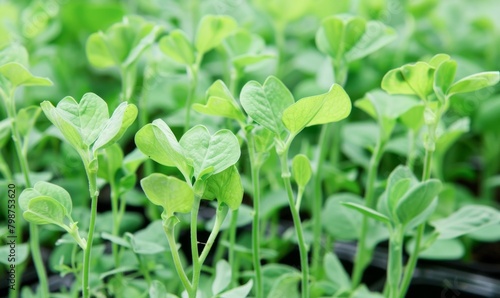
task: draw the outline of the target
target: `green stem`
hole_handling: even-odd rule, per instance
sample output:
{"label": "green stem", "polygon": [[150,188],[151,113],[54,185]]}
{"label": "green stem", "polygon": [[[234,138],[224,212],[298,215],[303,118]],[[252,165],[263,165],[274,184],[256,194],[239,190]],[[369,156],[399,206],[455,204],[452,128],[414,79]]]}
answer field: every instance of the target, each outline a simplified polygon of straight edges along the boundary
{"label": "green stem", "polygon": [[[361,282],[364,270],[371,260],[372,249],[367,247],[367,237],[369,226],[368,217],[364,216],[362,222],[361,231],[356,254],[355,259],[352,277],[352,289],[356,288]],[[384,149],[385,144],[380,137],[376,145],[369,164],[365,196],[365,203],[367,207],[374,208],[375,202],[374,197],[375,187],[375,183],[377,175],[377,171]]]}
{"label": "green stem", "polygon": [[98,189],[97,188],[97,171],[88,168],[88,164],[85,165],[89,182],[89,189],[91,200],[91,210],[89,228],[88,235],[87,244],[86,248],[84,252],[83,277],[82,285],[83,293],[83,298],[90,298],[90,290],[89,281],[90,269],[91,253],[94,234],[96,217],[97,215]]}
{"label": "green stem", "polygon": [[193,102],[197,87],[198,83],[198,75],[199,69],[203,55],[203,54],[198,53],[195,64],[188,67],[187,66],[188,75],[191,79],[191,83],[186,101],[186,112],[185,119],[184,132],[186,132],[190,127],[191,110],[191,106]]}
{"label": "green stem", "polygon": [[191,213],[190,233],[191,239],[192,266],[193,266],[192,286],[191,291],[188,292],[190,298],[196,298],[196,295],[199,281],[200,273],[200,265],[198,248],[197,229],[197,220],[198,214],[201,198],[200,194],[196,193],[195,196],[194,202]]}
{"label": "green stem", "polygon": [[279,21],[274,24],[275,30],[275,41],[278,53],[278,59],[277,63],[276,76],[280,79],[283,75],[283,67],[285,59],[285,46],[286,40],[285,35],[286,23],[284,23]]}
{"label": "green stem", "polygon": [[315,162],[316,168],[316,172],[313,177],[314,193],[313,208],[312,210],[313,226],[312,261],[312,272],[316,277],[320,277],[321,249],[321,234],[322,230],[321,217],[321,210],[323,201],[322,188],[322,166],[326,158],[328,147],[328,143],[327,141],[331,125],[327,124],[322,126],[320,134],[318,146],[319,150],[316,156],[317,157]]}
{"label": "green stem", "polygon": [[260,166],[256,160],[255,143],[252,133],[247,133],[247,144],[249,152],[251,176],[253,191],[253,206],[252,231],[252,238],[253,262],[255,281],[255,293],[256,297],[263,297],[262,273],[260,255],[260,238],[261,234],[260,221],[260,182],[259,178],[260,174]]}
{"label": "green stem", "polygon": [[[29,171],[28,161],[26,157],[23,153],[20,134],[17,126],[15,101],[14,96],[14,91],[13,89],[9,95],[9,100],[5,102],[8,116],[11,121],[12,137],[18,159],[24,177],[26,189],[32,187]],[[48,281],[41,253],[39,239],[39,230],[37,225],[31,223],[29,224],[30,234],[30,248],[32,257],[39,281],[39,286],[40,294],[44,297],[49,297],[49,292]],[[22,274],[19,271],[17,275]],[[8,101],[11,104],[7,104]]]}
{"label": "green stem", "polygon": [[236,236],[237,228],[238,214],[239,209],[237,209],[232,212],[231,223],[230,221],[229,243],[230,245],[228,251],[228,260],[230,265],[231,263],[231,269],[232,273],[231,278],[231,283],[232,287],[236,287],[237,286],[238,274],[237,274],[239,271],[238,264],[236,261],[235,254]]}
{"label": "green stem", "polygon": [[301,265],[302,275],[302,298],[309,298],[309,285],[308,281],[309,277],[309,266],[308,261],[307,248],[304,237],[299,213],[295,207],[295,200],[293,192],[290,178],[291,176],[289,168],[288,159],[288,145],[287,143],[285,150],[279,154],[281,166],[282,177],[287,193],[289,202],[290,210],[291,211],[295,229],[297,236],[299,248]]}
{"label": "green stem", "polygon": [[389,294],[389,298],[399,298],[398,294],[399,284],[401,279],[402,267],[402,261],[403,239],[403,227],[399,226],[391,233],[389,248],[388,264],[387,279],[387,283]]}
{"label": "green stem", "polygon": [[179,254],[176,242],[174,235],[174,225],[168,226],[164,225],[164,230],[166,234],[171,252],[172,258],[173,256],[174,265],[184,287],[187,292],[190,293],[192,292],[192,287],[186,274],[183,268]]}
{"label": "green stem", "polygon": [[415,158],[415,134],[416,136],[415,130],[411,129],[409,129],[408,132],[408,145],[407,164],[406,162],[407,167],[411,170],[413,170]]}
{"label": "green stem", "polygon": [[[206,243],[198,260],[198,268],[195,267],[192,269],[198,271],[198,277],[201,271],[201,267],[203,264],[211,249],[220,230],[220,228],[227,214],[228,210],[227,205],[219,205],[217,209],[216,215],[216,219],[212,230]],[[237,218],[237,216],[233,213],[233,217]]]}
{"label": "green stem", "polygon": [[[401,284],[400,293],[400,298],[405,296],[411,281],[418,259],[421,244],[424,233],[425,227],[425,222],[417,227],[417,233],[415,237],[415,243],[413,252],[411,254],[405,269],[403,280]],[[424,168],[422,176],[422,181],[428,180],[431,176],[432,158],[433,154],[433,150],[426,149],[425,155]]]}
{"label": "green stem", "polygon": [[[118,236],[120,223],[118,215],[119,209],[118,203],[119,198],[118,193],[116,186],[113,175],[110,170],[109,173],[110,181],[109,181],[111,192],[111,203],[113,219],[112,236]],[[118,245],[116,243],[112,243],[112,253],[116,269],[119,265]]]}

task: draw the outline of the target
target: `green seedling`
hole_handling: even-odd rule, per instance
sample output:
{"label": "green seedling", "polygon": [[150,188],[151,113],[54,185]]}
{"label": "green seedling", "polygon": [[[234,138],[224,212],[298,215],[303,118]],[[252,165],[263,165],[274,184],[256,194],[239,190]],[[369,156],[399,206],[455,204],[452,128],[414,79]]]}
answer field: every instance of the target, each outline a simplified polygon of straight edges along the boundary
{"label": "green seedling", "polygon": [[[334,84],[327,93],[304,98],[295,102],[291,93],[280,80],[274,77],[269,77],[262,85],[254,81],[249,82],[243,87],[240,97],[241,103],[246,113],[256,122],[266,128],[274,134],[274,146],[280,159],[281,169],[281,175],[285,186],[298,240],[301,259],[302,277],[302,297],[309,297],[309,268],[306,243],[305,242],[299,213],[295,206],[297,202],[293,193],[290,179],[291,175],[288,157],[288,150],[294,138],[306,127],[339,121],[347,117],[351,110],[351,103],[348,96],[340,85]],[[308,175],[307,169],[305,173],[295,174],[296,181],[300,183],[307,181]],[[305,162],[300,162],[303,168]]]}
{"label": "green seedling", "polygon": [[[168,125],[161,120],[156,120],[137,131],[135,139],[136,145],[145,154],[155,161],[163,165],[177,168],[184,177],[184,181],[177,178],[156,173],[152,174],[141,180],[141,185],[148,199],[154,204],[163,207],[162,220],[164,230],[167,236],[176,269],[182,283],[189,297],[194,298],[197,294],[202,266],[218,234],[223,221],[227,215],[228,209],[237,210],[242,203],[243,191],[239,174],[235,166],[240,156],[240,149],[238,139],[228,130],[221,130],[211,135],[206,127],[199,125],[194,127],[185,133],[182,138],[178,141]],[[174,234],[174,228],[179,221],[175,213],[191,213],[191,248],[193,269],[192,280],[189,280],[181,262]],[[204,248],[200,254],[198,250],[197,224],[199,207],[201,199],[213,200],[217,199],[216,217],[214,226]]]}
{"label": "green seedling", "polygon": [[[424,181],[429,179],[432,171],[433,156],[436,149],[437,135],[437,127],[442,117],[446,112],[450,105],[450,98],[454,95],[476,91],[497,84],[500,79],[500,72],[484,72],[471,75],[456,81],[455,79],[457,64],[451,57],[445,54],[438,54],[433,57],[427,62],[419,62],[412,64],[408,64],[396,69],[389,71],[384,77],[382,81],[382,88],[392,94],[405,94],[417,96],[423,104],[424,108],[422,117],[427,128],[427,133],[424,140],[425,155],[424,168],[422,179]],[[406,267],[406,271],[401,286],[401,294],[405,295],[407,289],[410,283],[413,272],[417,262],[419,250],[424,233],[424,226],[422,223],[418,228],[415,240],[415,247]]]}
{"label": "green seedling", "polygon": [[226,16],[219,16],[207,15],[200,20],[194,42],[190,41],[184,32],[179,29],[175,29],[166,36],[160,39],[159,44],[160,50],[175,61],[185,66],[191,81],[191,84],[186,102],[186,112],[184,129],[185,133],[190,127],[191,107],[193,103],[198,84],[199,74],[201,63],[205,54],[221,44],[223,40],[237,28],[237,23],[232,17]]}
{"label": "green seedling", "polygon": [[[24,86],[51,86],[52,82],[47,78],[35,76],[24,66],[28,64],[28,53],[23,47],[15,45],[1,49],[0,54],[0,97],[7,113],[7,118],[2,126],[2,134],[5,138],[11,136],[14,144],[18,160],[24,180],[24,184],[27,188],[32,186],[32,180],[30,176],[27,153],[28,143],[30,133],[40,112],[39,108],[35,107],[29,107],[18,111],[16,106],[15,93],[18,88]],[[47,277],[45,271],[39,246],[38,229],[33,223],[30,227],[30,248],[37,273],[40,283],[40,293],[45,296],[49,294]],[[0,160],[2,172],[9,181],[14,181],[14,177],[7,164],[2,154]],[[22,266],[16,276],[15,289],[8,292],[10,297],[14,297],[18,295],[21,273],[24,271]],[[20,242],[22,239],[22,230],[19,221],[16,221],[16,237]]]}
{"label": "green seedling", "polygon": [[[89,279],[91,254],[97,210],[97,203],[99,191],[97,185],[97,174],[99,169],[98,154],[99,150],[111,146],[118,141],[125,131],[134,121],[137,115],[137,109],[134,105],[124,102],[118,106],[110,118],[108,111],[108,107],[105,101],[93,93],[86,93],[78,104],[72,97],[65,97],[55,108],[49,101],[44,101],[41,105],[42,109],[47,117],[59,130],[67,141],[78,153],[83,163],[88,178],[91,201],[91,207],[89,229],[86,240],[80,239],[76,224],[71,217],[71,201],[66,192],[54,186],[36,185],[34,189],[27,188],[22,194],[26,201],[21,207],[25,210],[24,215],[25,219],[35,224],[56,224],[67,231],[84,251],[82,289],[84,297],[90,297]],[[69,219],[69,226],[64,223],[65,218]],[[44,186],[49,189],[44,192]]]}

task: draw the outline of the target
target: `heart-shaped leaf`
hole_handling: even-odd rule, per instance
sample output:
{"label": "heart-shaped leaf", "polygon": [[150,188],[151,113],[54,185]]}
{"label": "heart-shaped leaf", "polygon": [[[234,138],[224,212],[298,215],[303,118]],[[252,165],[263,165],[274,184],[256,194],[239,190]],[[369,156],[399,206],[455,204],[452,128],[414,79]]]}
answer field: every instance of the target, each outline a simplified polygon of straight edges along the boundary
{"label": "heart-shaped leaf", "polygon": [[418,62],[414,64],[408,64],[396,69],[389,71],[384,77],[382,81],[382,89],[391,94],[413,94],[419,96],[419,98],[426,100],[428,95],[430,95],[433,91],[434,78],[435,68],[429,64],[424,62]]}
{"label": "heart-shaped leaf", "polygon": [[10,62],[0,66],[0,75],[4,77],[9,81],[12,88],[15,88],[19,86],[50,86],[54,84],[47,78],[39,77],[32,75],[28,69],[21,64],[16,62]]}
{"label": "heart-shaped leaf", "polygon": [[283,113],[285,109],[295,102],[291,93],[281,81],[275,77],[271,76],[266,79],[263,86],[255,81],[251,81],[246,84],[241,91],[240,100],[245,111],[251,118],[277,135],[280,136],[286,131],[282,119]]}
{"label": "heart-shaped leaf", "polygon": [[232,17],[228,16],[224,16],[206,15],[201,20],[198,27],[196,35],[195,44],[197,51],[201,53],[205,53],[219,45],[223,40],[225,38],[237,28],[237,22]]}
{"label": "heart-shaped leaf", "polygon": [[63,188],[57,185],[51,183],[40,181],[35,184],[33,188],[28,188],[24,190],[21,194],[19,198],[19,205],[21,209],[25,211],[29,209],[29,205],[30,201],[38,197],[49,197],[57,201],[62,207],[64,212],[63,213],[64,216],[69,216],[72,211],[72,201],[70,196],[68,192]]}
{"label": "heart-shaped leaf", "polygon": [[351,108],[351,102],[349,97],[343,88],[339,84],[334,84],[327,93],[319,95],[304,98],[289,106],[283,113],[282,120],[285,126],[291,133],[296,134],[306,127],[320,124],[324,124],[339,121],[345,118],[350,114]]}
{"label": "heart-shaped leaf", "polygon": [[40,225],[49,224],[55,224],[59,226],[64,227],[64,223],[65,211],[64,207],[55,199],[50,197],[44,196],[40,196],[35,198],[34,198],[29,201],[27,210],[23,214],[24,218],[28,221],[32,223]]}
{"label": "heart-shaped leaf", "polygon": [[162,119],[158,119],[149,124],[146,125],[137,132],[135,138],[135,142],[138,148],[146,155],[150,158],[159,163],[166,166],[176,167],[186,176],[190,176],[191,169],[185,157],[183,149],[168,125]]}
{"label": "heart-shaped leaf", "polygon": [[167,217],[174,216],[174,212],[187,213],[191,211],[194,200],[194,193],[191,187],[185,182],[174,177],[170,177],[163,174],[155,173],[141,180],[141,186],[149,200],[154,204],[164,207]]}
{"label": "heart-shaped leaf", "polygon": [[241,154],[238,140],[232,132],[226,129],[220,130],[213,135],[211,135],[206,127],[201,125],[197,125],[184,134],[179,142],[184,151],[186,157],[192,161],[194,170],[194,177],[197,179],[202,178],[203,174],[208,174],[208,171],[213,170],[212,174],[216,174],[221,172],[237,162]]}
{"label": "heart-shaped leaf", "polygon": [[201,113],[211,115],[224,117],[241,121],[245,121],[246,118],[242,111],[226,86],[221,80],[216,80],[210,87],[207,92],[208,101],[205,105],[199,104],[193,104],[193,109]]}
{"label": "heart-shaped leaf", "polygon": [[178,29],[174,29],[176,30],[171,31],[169,35],[164,37],[160,39],[159,44],[160,49],[168,56],[177,62],[187,65],[193,65],[195,61],[194,49],[191,43],[183,31]]}
{"label": "heart-shaped leaf", "polygon": [[203,197],[207,199],[211,200],[215,198],[220,202],[225,203],[230,209],[234,210],[238,209],[242,202],[244,192],[240,176],[236,167],[234,165],[217,174],[210,176],[207,180]]}
{"label": "heart-shaped leaf", "polygon": [[99,149],[104,148],[115,143],[115,142],[119,140],[128,128],[135,120],[137,116],[138,112],[137,107],[133,104],[129,104],[126,102],[122,102],[115,110],[113,114],[109,120],[103,125],[102,131],[99,135],[93,146],[93,151],[97,151]]}

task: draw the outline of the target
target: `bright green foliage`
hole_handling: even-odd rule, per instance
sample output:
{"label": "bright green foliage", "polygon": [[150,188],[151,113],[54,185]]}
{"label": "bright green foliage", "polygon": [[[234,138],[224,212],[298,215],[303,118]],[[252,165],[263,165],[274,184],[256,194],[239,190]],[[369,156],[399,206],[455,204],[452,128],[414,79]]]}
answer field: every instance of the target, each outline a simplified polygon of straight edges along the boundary
{"label": "bright green foliage", "polygon": [[29,188],[24,190],[19,198],[19,205],[21,209],[25,211],[29,210],[29,205],[32,200],[38,197],[51,198],[56,202],[51,205],[56,204],[60,206],[64,216],[70,216],[72,209],[72,203],[71,198],[69,194],[66,190],[59,186],[46,182],[37,182],[33,188]]}
{"label": "bright green foliage", "polygon": [[66,139],[82,156],[82,158],[88,159],[88,156],[84,156],[82,152],[89,149],[93,143],[92,149],[93,155],[96,155],[96,151],[112,144],[120,138],[128,127],[132,124],[137,115],[137,109],[134,104],[121,103],[114,112],[111,118],[109,118],[108,107],[105,101],[94,93],[86,93],[78,104],[72,97],[66,97],[58,103],[57,107],[54,107],[51,102],[45,101],[41,103],[42,109],[49,120],[59,129]]}
{"label": "bright green foliage", "polygon": [[64,226],[65,211],[64,207],[56,200],[53,198],[45,196],[38,196],[40,197],[33,198],[29,201],[27,210],[23,214],[24,218],[28,221],[32,223],[40,225],[51,224],[55,224],[60,226]]}
{"label": "bright green foliage", "polygon": [[241,91],[240,100],[243,107],[247,114],[254,120],[261,125],[270,130],[280,137],[286,130],[282,121],[282,117],[285,109],[294,103],[293,95],[281,81],[275,77],[271,76],[266,79],[263,86],[255,81],[251,81],[246,84]]}
{"label": "bright green foliage", "polygon": [[312,175],[312,170],[309,159],[308,159],[306,155],[302,154],[298,154],[293,158],[292,163],[292,174],[296,182],[299,187],[303,188],[306,186],[310,179]]}
{"label": "bright green foliage", "polygon": [[382,89],[391,94],[416,94],[420,99],[427,100],[427,98],[433,91],[433,83],[435,68],[424,62],[418,62],[414,64],[408,64],[396,69],[389,71],[384,77],[382,81]]}
{"label": "bright green foliage", "polygon": [[500,222],[500,213],[493,208],[487,206],[477,205],[466,205],[446,218],[430,222],[435,228],[436,232],[439,233],[439,239],[449,239],[458,237],[475,231],[487,226],[495,224]]}
{"label": "bright green foliage", "polygon": [[[395,212],[397,216],[397,220],[402,224],[406,224],[416,217],[426,209],[432,202],[436,197],[441,189],[441,182],[436,179],[431,179],[418,184],[413,187],[406,192],[404,196],[399,199],[395,208]],[[390,197],[390,202],[392,202]],[[395,187],[398,185],[397,183]]]}
{"label": "bright green foliage", "polygon": [[269,14],[273,19],[285,24],[289,22],[297,19],[304,15],[308,10],[311,4],[307,1],[299,0],[256,0],[256,5]]}
{"label": "bright green foliage", "polygon": [[234,165],[229,167],[221,172],[213,175],[208,178],[205,190],[203,197],[210,200],[216,198],[219,203],[225,203],[230,209],[234,210],[238,209],[242,202],[243,196],[243,188],[240,176],[237,169]]}
{"label": "bright green foliage", "polygon": [[195,61],[194,51],[193,47],[188,38],[182,30],[176,29],[171,31],[168,36],[162,37],[159,42],[159,46],[162,51],[168,56],[177,62],[187,65],[192,65]]}
{"label": "bright green foliage", "polygon": [[115,178],[117,171],[119,171],[122,166],[123,160],[123,152],[118,144],[114,144],[100,151],[98,155],[98,162],[99,166],[98,171],[98,176],[105,179],[106,181],[110,181]]}
{"label": "bright green foliage", "polygon": [[332,253],[327,253],[324,258],[324,265],[326,277],[332,282],[337,292],[340,290],[349,290],[351,285],[351,281],[348,275],[337,256]]}
{"label": "bright green foliage", "polygon": [[194,201],[194,193],[191,187],[185,182],[174,177],[170,177],[159,173],[154,173],[141,180],[141,186],[149,200],[154,204],[163,207],[168,218],[169,217],[173,216],[175,212],[186,213],[190,212]]}
{"label": "bright green foliage", "polygon": [[212,295],[216,295],[222,292],[230,284],[231,278],[231,267],[228,262],[224,260],[220,260],[216,265],[215,279],[212,285]]}
{"label": "bright green foliage", "polygon": [[[346,241],[354,240],[359,236],[362,219],[362,214],[354,210],[343,205],[343,202],[362,204],[363,200],[359,196],[348,193],[340,193],[332,196],[327,199],[321,215],[322,223],[323,228],[335,239]],[[335,222],[335,224],[331,223]]]}
{"label": "bright green foliage", "polygon": [[235,20],[231,17],[227,16],[223,16],[207,15],[202,18],[199,24],[195,40],[195,47],[198,52],[203,54],[209,51],[219,45],[222,41],[225,38],[237,28],[237,24]]}
{"label": "bright green foliage", "polygon": [[28,136],[30,131],[31,131],[35,124],[42,110],[39,106],[30,106],[19,110],[16,117],[17,125],[19,132],[22,136]]}
{"label": "bright green foliage", "polygon": [[25,67],[21,64],[16,62],[10,62],[0,66],[0,75],[4,78],[9,82],[8,86],[2,86],[3,84],[0,80],[0,87],[10,89],[14,89],[20,86],[51,86],[52,82],[47,78],[39,77],[35,76]]}
{"label": "bright green foliage", "polygon": [[394,40],[396,36],[395,30],[377,21],[366,21],[362,18],[358,17],[342,15],[338,15],[325,18],[316,34],[316,43],[319,50],[328,55],[335,60],[343,60],[350,62],[364,57],[376,51]]}
{"label": "bright green foliage", "polygon": [[4,148],[3,147],[10,138],[11,136],[11,124],[9,119],[5,119],[1,121],[0,122],[0,147]]}
{"label": "bright green foliage", "polygon": [[490,72],[484,72],[471,75],[464,78],[456,82],[448,88],[447,95],[449,96],[460,93],[464,93],[471,92],[495,85],[499,82],[500,78],[500,73],[497,71]]}
{"label": "bright green foliage", "polygon": [[286,273],[277,278],[270,291],[267,297],[286,298],[296,298],[300,297],[299,294],[297,285],[301,279],[301,275],[297,273]]}
{"label": "bright green foliage", "polygon": [[264,40],[258,35],[250,33],[248,30],[243,29],[239,29],[225,39],[224,44],[231,58],[232,63],[236,69],[242,69],[246,67],[273,57],[273,55],[261,53],[265,46]]}
{"label": "bright green foliage", "polygon": [[315,125],[336,122],[346,118],[350,114],[351,108],[350,98],[341,86],[337,84],[334,84],[327,93],[319,95],[304,98],[289,106],[283,113],[282,120],[287,129],[293,134],[299,133],[303,128]]}
{"label": "bright green foliage", "polygon": [[[465,248],[463,244],[459,239],[454,238],[452,239],[439,239],[435,241],[428,247],[422,250],[419,254],[419,258],[423,259],[432,260],[455,260],[459,259],[463,257],[465,252]],[[414,241],[409,241],[406,246],[407,251],[412,251],[415,246]]]}
{"label": "bright green foliage", "polygon": [[347,202],[343,202],[342,205],[353,209],[356,210],[362,214],[369,217],[381,222],[385,224],[390,224],[391,222],[389,218],[383,214],[378,212],[377,211],[367,207],[360,204]]}
{"label": "bright green foliage", "polygon": [[193,104],[193,109],[201,113],[211,115],[224,117],[241,121],[245,121],[246,118],[238,104],[226,86],[221,80],[216,80],[210,87],[207,92],[207,102],[205,105],[199,104]]}
{"label": "bright green foliage", "polygon": [[238,140],[231,131],[224,129],[219,131],[212,135],[205,126],[197,125],[183,135],[179,142],[184,150],[185,157],[192,163],[194,171],[194,177],[199,180],[205,176],[219,173],[236,163],[240,156],[240,149]]}
{"label": "bright green foliage", "polygon": [[141,18],[136,16],[129,16],[124,18],[122,22],[113,25],[104,32],[98,32],[89,36],[86,45],[86,51],[89,61],[93,66],[98,68],[119,67],[127,67],[136,62],[144,50],[152,44],[161,30],[160,27],[145,21]]}
{"label": "bright green foliage", "polygon": [[184,150],[179,143],[168,125],[162,120],[158,119],[149,124],[146,125],[137,132],[135,138],[135,142],[138,148],[146,155],[150,158],[159,163],[166,166],[176,167],[186,176],[191,176],[191,167],[184,155]]}

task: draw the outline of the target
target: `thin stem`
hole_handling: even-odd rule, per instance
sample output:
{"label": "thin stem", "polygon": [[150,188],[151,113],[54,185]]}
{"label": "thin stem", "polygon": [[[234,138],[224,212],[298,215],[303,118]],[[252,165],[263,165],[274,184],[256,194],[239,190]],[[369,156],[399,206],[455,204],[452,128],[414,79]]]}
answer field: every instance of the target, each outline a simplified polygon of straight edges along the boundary
{"label": "thin stem", "polygon": [[[362,222],[361,231],[357,249],[352,277],[352,289],[356,288],[360,283],[362,278],[363,273],[366,267],[371,260],[371,248],[368,248],[366,243],[369,226],[368,218],[364,215]],[[366,185],[365,200],[366,207],[373,208],[375,204],[374,200],[375,184],[377,173],[377,171],[384,149],[385,144],[380,137],[376,145],[370,160],[368,171],[368,176]]]}
{"label": "thin stem", "polygon": [[175,238],[173,228],[174,230],[174,225],[170,228],[164,225],[164,230],[166,234],[168,241],[172,257],[173,257],[174,265],[183,285],[185,289],[188,293],[192,293],[192,287],[186,274],[183,268],[179,254]]}
{"label": "thin stem", "polygon": [[94,234],[96,217],[97,217],[97,204],[98,200],[97,177],[97,171],[88,168],[88,164],[85,165],[89,182],[89,189],[91,200],[91,210],[89,228],[88,235],[87,244],[86,248],[84,252],[83,277],[82,285],[83,293],[83,297],[86,298],[90,297],[90,292],[89,279],[90,269],[91,253]]}
{"label": "thin stem", "polygon": [[193,268],[192,285],[191,291],[188,293],[190,298],[195,298],[198,286],[200,274],[199,269],[200,267],[198,247],[197,230],[197,220],[201,197],[197,192],[195,196],[194,202],[191,213],[191,225],[190,230],[191,242],[192,264]]}
{"label": "thin stem", "polygon": [[236,261],[235,254],[236,236],[237,228],[238,214],[239,209],[237,209],[232,212],[231,222],[230,223],[229,240],[228,259],[229,263],[231,266],[232,275],[231,276],[231,284],[234,288],[235,287],[237,286],[238,274],[238,264]]}
{"label": "thin stem", "polygon": [[311,270],[315,277],[319,277],[320,272],[321,254],[321,234],[322,230],[321,217],[321,210],[323,201],[322,186],[322,166],[326,158],[328,147],[328,141],[327,143],[328,136],[331,126],[327,124],[322,126],[320,134],[318,146],[319,150],[316,156],[317,157],[315,162],[316,168],[316,172],[313,177],[314,193],[314,197],[312,209],[313,227],[312,259],[312,268]]}
{"label": "thin stem", "polygon": [[248,132],[247,137],[247,144],[249,152],[251,176],[253,189],[253,207],[252,232],[252,244],[253,256],[252,254],[255,279],[255,293],[256,297],[263,297],[262,271],[260,257],[260,238],[261,234],[260,221],[260,183],[259,179],[260,173],[260,166],[256,160],[255,143],[252,135]]}
{"label": "thin stem", "polygon": [[[199,263],[198,268],[194,268],[194,270],[201,271],[201,267],[203,264],[211,249],[220,230],[220,228],[227,214],[228,208],[226,205],[222,206],[221,205],[217,207],[216,218],[214,226],[204,247],[200,256],[198,262]],[[233,215],[234,217],[234,212]]]}
{"label": "thin stem", "polygon": [[[17,127],[16,114],[17,114],[15,105],[14,90],[12,90],[9,95],[9,100],[5,102],[8,116],[11,121],[12,138],[14,143],[17,156],[24,177],[26,189],[32,187],[31,180],[30,181],[28,161],[26,157],[23,153],[20,134]],[[48,281],[41,253],[39,239],[39,229],[37,225],[31,223],[29,224],[30,234],[30,248],[32,257],[39,281],[39,286],[40,294],[44,297],[48,297],[49,293]],[[18,272],[18,276],[22,273]],[[8,106],[7,102],[11,103]]]}
{"label": "thin stem", "polygon": [[275,41],[278,52],[278,59],[277,63],[276,76],[278,77],[282,77],[283,75],[283,67],[285,59],[285,46],[286,40],[285,35],[286,23],[284,23],[279,21],[274,24],[275,30]]}
{"label": "thin stem", "polygon": [[[119,232],[120,221],[118,216],[119,208],[118,204],[119,204],[118,200],[119,200],[118,192],[114,178],[110,170],[109,173],[110,181],[109,181],[111,192],[111,205],[112,209],[113,221],[112,236],[118,236]],[[116,269],[119,265],[118,245],[116,243],[112,243],[112,253],[114,260]]]}
{"label": "thin stem", "polygon": [[[403,280],[401,284],[400,292],[400,296],[403,297],[405,296],[412,279],[415,268],[418,260],[418,256],[420,252],[420,248],[425,229],[425,223],[418,225],[415,241],[414,249],[410,256],[404,272]],[[422,176],[422,181],[428,180],[431,176],[431,172],[433,152],[432,150],[426,149],[425,155],[424,168]]]}
{"label": "thin stem", "polygon": [[403,239],[403,227],[399,226],[391,233],[389,248],[388,264],[387,279],[387,283],[389,294],[389,298],[399,298],[398,293],[399,284],[401,279],[402,267],[402,261]]}
{"label": "thin stem", "polygon": [[302,276],[302,298],[309,298],[309,285],[308,281],[309,277],[309,268],[307,251],[307,247],[305,242],[299,213],[295,207],[295,200],[291,184],[291,175],[289,170],[288,157],[288,146],[286,146],[285,150],[279,154],[281,166],[282,177],[287,193],[289,202],[290,210],[291,211],[295,229],[297,236],[299,248],[301,264]]}
{"label": "thin stem", "polygon": [[198,53],[195,64],[188,67],[187,66],[188,75],[191,79],[191,83],[186,101],[186,112],[185,119],[184,132],[186,132],[190,127],[191,110],[191,106],[193,102],[197,87],[198,83],[198,75],[199,69],[203,55],[204,54]]}
{"label": "thin stem", "polygon": [[409,129],[408,132],[408,145],[407,164],[406,162],[407,167],[411,170],[413,170],[415,158],[415,135],[415,130],[411,129]]}

